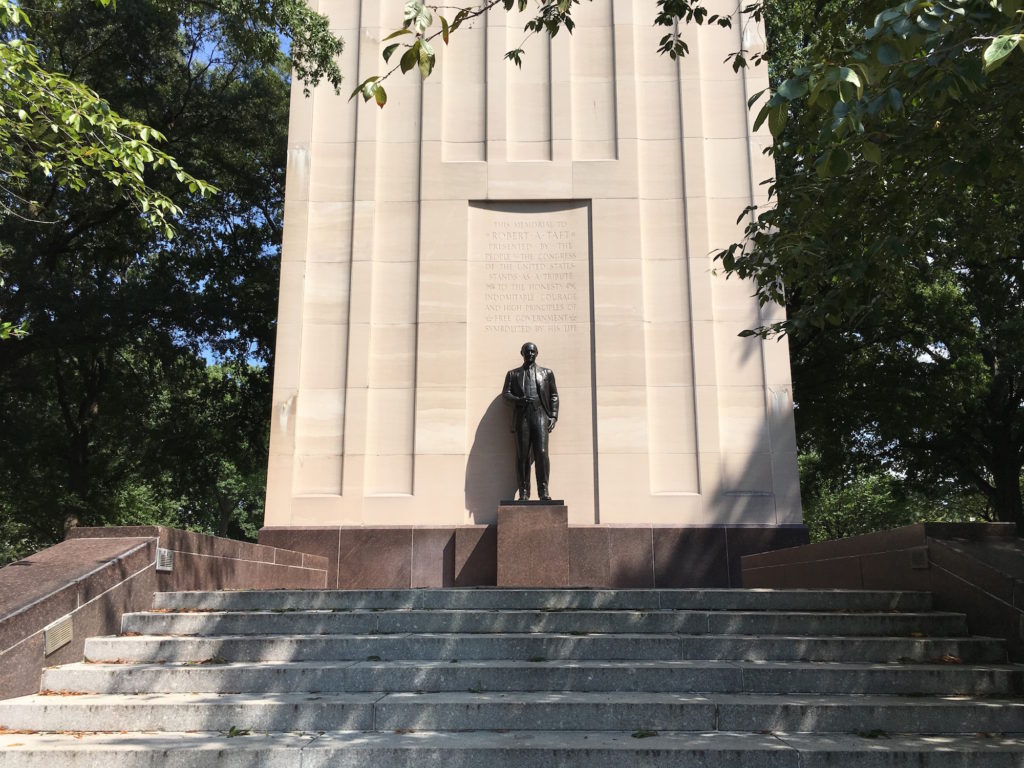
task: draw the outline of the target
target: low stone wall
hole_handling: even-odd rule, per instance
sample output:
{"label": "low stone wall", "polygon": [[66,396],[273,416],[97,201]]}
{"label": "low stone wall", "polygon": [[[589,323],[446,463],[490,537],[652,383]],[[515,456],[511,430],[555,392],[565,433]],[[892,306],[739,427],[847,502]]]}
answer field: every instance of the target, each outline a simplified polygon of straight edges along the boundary
{"label": "low stone wall", "polygon": [[129,526],[102,528],[75,528],[69,533],[68,540],[84,540],[94,538],[156,538],[159,547],[173,553],[173,571],[157,573],[158,591],[180,591],[230,589],[321,588],[327,587],[326,560],[316,555],[259,544],[200,534],[158,526]]}
{"label": "low stone wall", "polygon": [[[735,587],[741,584],[741,557],[746,554],[799,545],[809,541],[805,526],[713,526],[709,527],[572,525],[568,527],[568,586],[620,588]],[[468,525],[447,527],[264,527],[259,534],[260,543],[325,556],[328,561],[328,583],[331,589],[495,586],[498,582],[498,538],[496,525]],[[537,553],[526,551],[514,555],[529,560]]]}
{"label": "low stone wall", "polygon": [[[42,667],[82,660],[85,637],[119,633],[122,613],[151,608],[153,592],[207,589],[324,588],[327,577],[327,562],[323,557],[271,547],[153,526],[142,527],[74,529],[66,541],[0,569],[0,699],[38,692]],[[44,654],[45,630],[49,625],[69,617],[71,640],[49,654]],[[173,552],[173,570],[156,571],[158,548]]]}
{"label": "low stone wall", "polygon": [[742,586],[756,588],[820,588],[921,590],[933,592],[938,608],[966,613],[971,633],[1006,638],[1011,657],[1024,661],[1024,541],[1017,537],[1014,524],[948,524],[924,523],[881,532],[744,557],[742,561]]}

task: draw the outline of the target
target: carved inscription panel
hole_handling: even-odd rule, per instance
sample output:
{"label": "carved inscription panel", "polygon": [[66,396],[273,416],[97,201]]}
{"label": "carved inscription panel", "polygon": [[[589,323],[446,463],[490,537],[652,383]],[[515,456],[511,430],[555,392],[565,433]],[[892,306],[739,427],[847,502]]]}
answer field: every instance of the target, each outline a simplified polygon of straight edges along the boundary
{"label": "carved inscription panel", "polygon": [[[581,510],[593,509],[594,445],[593,430],[590,203],[570,200],[566,202],[483,202],[470,204],[468,250],[468,376],[469,440],[476,455],[508,454],[489,461],[487,465],[512,471],[508,408],[498,398],[505,372],[522,364],[519,349],[529,340],[539,347],[538,364],[554,370],[562,403],[558,427],[551,440],[552,466],[552,492],[572,497]],[[479,488],[485,510],[497,498],[510,498],[513,487]],[[480,483],[489,473],[479,472],[466,482]]]}
{"label": "carved inscription panel", "polygon": [[590,247],[588,207],[586,203],[524,203],[483,203],[471,205],[469,249],[470,269],[469,321],[471,338],[486,356],[493,349],[501,360],[507,362],[510,351],[515,354],[524,341],[547,342],[548,349],[542,351],[542,357],[556,356],[586,362],[579,385],[589,386],[590,363]]}
{"label": "carved inscription panel", "polygon": [[550,330],[574,334],[582,312],[587,309],[579,305],[579,265],[586,266],[586,261],[579,258],[579,250],[588,244],[581,242],[567,218],[527,218],[517,217],[492,221],[492,227],[485,234],[486,241],[483,255],[484,301],[484,331],[492,333],[542,333]]}

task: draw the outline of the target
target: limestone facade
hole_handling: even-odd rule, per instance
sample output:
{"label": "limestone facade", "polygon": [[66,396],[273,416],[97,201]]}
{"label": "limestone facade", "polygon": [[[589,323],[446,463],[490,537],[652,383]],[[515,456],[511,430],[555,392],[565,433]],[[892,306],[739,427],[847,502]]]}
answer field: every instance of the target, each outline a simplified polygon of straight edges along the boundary
{"label": "limestone facade", "polygon": [[[519,347],[527,340],[539,345],[538,363],[555,370],[562,414],[551,440],[551,494],[568,505],[570,525],[783,526],[801,523],[787,343],[737,337],[739,332],[772,319],[778,307],[759,308],[750,284],[721,276],[711,254],[742,236],[737,217],[748,204],[765,202],[761,181],[773,175],[765,132],[754,133],[746,99],[767,85],[764,66],[736,74],[724,60],[730,51],[759,45],[757,25],[744,19],[729,29],[693,26],[684,31],[691,54],[677,63],[655,51],[665,29],[653,27],[654,0],[592,0],[574,8],[575,33],[527,39],[522,70],[501,58],[522,41],[524,16],[498,9],[437,47],[437,69],[429,79],[396,73],[387,80],[388,104],[383,110],[347,94],[364,77],[384,71],[381,39],[401,24],[402,0],[310,0],[348,43],[340,63],[347,79],[341,96],[324,86],[306,98],[299,83],[293,89],[266,517],[267,527],[482,525],[495,523],[499,499],[512,498],[515,486],[509,409],[499,398],[504,372],[520,364]],[[742,3],[722,1],[720,11],[738,13]]]}

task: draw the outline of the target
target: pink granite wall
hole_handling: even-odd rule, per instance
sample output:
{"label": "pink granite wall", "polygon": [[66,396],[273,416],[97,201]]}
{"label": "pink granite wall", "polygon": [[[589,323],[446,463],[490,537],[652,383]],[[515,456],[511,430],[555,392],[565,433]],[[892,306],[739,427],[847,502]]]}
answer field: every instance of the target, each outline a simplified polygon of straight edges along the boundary
{"label": "pink granite wall", "polygon": [[[81,660],[86,637],[118,633],[123,613],[149,609],[154,592],[202,589],[323,588],[327,581],[327,560],[315,555],[159,527],[75,528],[68,540],[0,569],[0,699],[37,692],[42,667]],[[73,621],[73,641],[44,657],[44,627],[69,614]],[[155,571],[157,547],[174,551],[174,570],[168,573]]]}
{"label": "pink granite wall", "polygon": [[[807,543],[805,526],[720,526],[706,527],[593,525],[567,527],[569,579],[548,586],[627,588],[678,587],[736,587],[741,585],[741,556]],[[326,556],[330,589],[489,586],[498,585],[498,526],[471,525],[447,527],[263,527],[258,538],[264,544]],[[511,557],[530,557],[529,552]]]}
{"label": "pink granite wall", "polygon": [[769,588],[823,588],[919,590],[933,592],[936,607],[966,613],[971,633],[1005,638],[1011,657],[1024,661],[1024,540],[1017,537],[1015,525],[1007,523],[950,524],[924,523],[901,528],[756,555],[742,558],[742,578],[744,587]]}

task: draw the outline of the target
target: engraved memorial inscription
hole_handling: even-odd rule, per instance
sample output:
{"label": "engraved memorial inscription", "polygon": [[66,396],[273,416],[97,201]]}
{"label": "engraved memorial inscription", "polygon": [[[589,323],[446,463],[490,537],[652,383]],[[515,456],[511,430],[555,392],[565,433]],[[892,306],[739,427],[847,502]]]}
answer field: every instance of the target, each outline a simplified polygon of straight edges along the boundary
{"label": "engraved memorial inscription", "polygon": [[546,218],[534,220],[526,218],[494,219],[485,235],[484,250],[482,254],[485,282],[483,322],[485,332],[530,334],[545,331],[575,333],[582,311],[578,281],[578,262],[587,256],[579,251],[587,245],[580,242],[576,232],[565,218]]}

